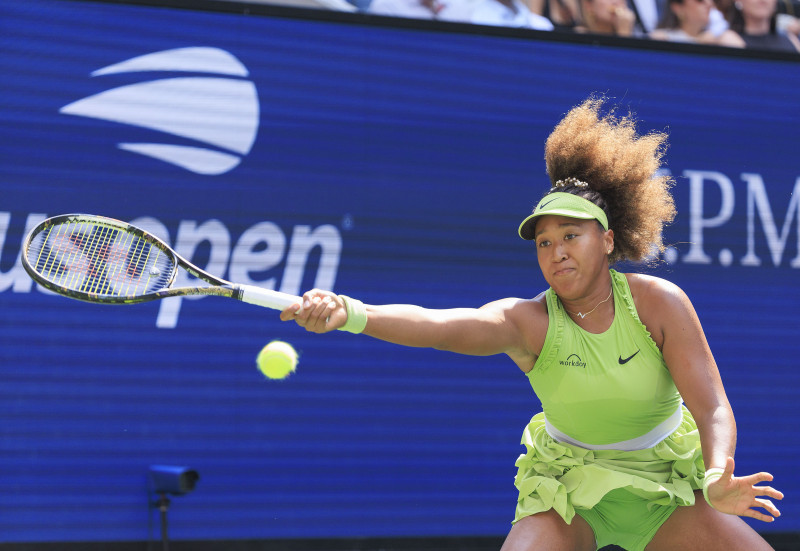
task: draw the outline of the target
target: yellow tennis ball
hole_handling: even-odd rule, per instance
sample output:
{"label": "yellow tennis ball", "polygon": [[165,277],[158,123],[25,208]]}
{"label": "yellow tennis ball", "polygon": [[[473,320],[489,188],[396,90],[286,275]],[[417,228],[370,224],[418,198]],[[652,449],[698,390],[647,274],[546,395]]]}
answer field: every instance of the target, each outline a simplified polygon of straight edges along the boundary
{"label": "yellow tennis ball", "polygon": [[264,346],[258,355],[256,361],[258,368],[267,378],[274,379],[283,379],[295,371],[298,359],[298,355],[294,348],[288,343],[281,341],[275,340]]}

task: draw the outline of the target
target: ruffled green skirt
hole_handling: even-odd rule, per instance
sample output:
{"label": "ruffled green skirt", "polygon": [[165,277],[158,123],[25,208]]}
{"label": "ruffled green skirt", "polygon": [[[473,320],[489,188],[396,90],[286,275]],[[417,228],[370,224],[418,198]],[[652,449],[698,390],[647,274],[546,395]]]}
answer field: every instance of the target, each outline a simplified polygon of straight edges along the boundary
{"label": "ruffled green skirt", "polygon": [[697,425],[688,410],[683,406],[683,421],[673,434],[652,448],[634,451],[604,450],[590,450],[556,441],[546,433],[543,412],[535,415],[523,433],[522,443],[527,449],[515,462],[518,469],[515,482],[519,495],[514,522],[530,515],[553,509],[568,523],[572,521],[576,509],[592,509],[607,493],[621,488],[644,499],[648,504],[689,506],[695,503],[694,490],[701,488],[705,470]]}

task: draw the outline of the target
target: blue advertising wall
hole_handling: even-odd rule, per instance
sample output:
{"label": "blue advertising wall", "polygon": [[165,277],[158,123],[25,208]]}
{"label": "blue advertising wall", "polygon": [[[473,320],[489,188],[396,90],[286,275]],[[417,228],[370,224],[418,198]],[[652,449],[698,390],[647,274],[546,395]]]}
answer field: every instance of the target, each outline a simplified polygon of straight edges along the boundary
{"label": "blue advertising wall", "polygon": [[[670,248],[653,272],[685,288],[700,315],[735,411],[739,430],[737,473],[769,470],[787,496],[800,495],[796,474],[800,242],[800,159],[798,150],[800,63],[730,55],[711,50],[684,52],[556,41],[534,32],[509,34],[376,26],[358,15],[345,22],[105,3],[32,0],[0,3],[0,436],[0,542],[143,540],[158,528],[147,490],[147,469],[153,464],[190,466],[202,476],[194,493],[173,499],[170,532],[173,539],[498,535],[508,531],[516,500],[513,479],[521,429],[540,406],[523,375],[505,357],[473,358],[391,345],[348,334],[311,335],[279,320],[276,312],[220,298],[175,299],[129,307],[96,306],[56,297],[35,287],[19,265],[19,247],[26,231],[48,215],[85,211],[135,222],[158,233],[197,264],[222,277],[295,293],[318,285],[374,303],[406,302],[432,307],[477,306],[505,296],[533,297],[545,288],[531,245],[515,237],[517,225],[546,187],[543,141],[566,110],[598,91],[643,120],[642,130],[669,130],[668,168],[676,178],[677,221],[665,233]],[[254,367],[256,352],[271,339],[285,339],[301,351],[298,372],[285,381],[266,381]],[[758,530],[800,531],[797,500],[788,497],[779,521]]]}

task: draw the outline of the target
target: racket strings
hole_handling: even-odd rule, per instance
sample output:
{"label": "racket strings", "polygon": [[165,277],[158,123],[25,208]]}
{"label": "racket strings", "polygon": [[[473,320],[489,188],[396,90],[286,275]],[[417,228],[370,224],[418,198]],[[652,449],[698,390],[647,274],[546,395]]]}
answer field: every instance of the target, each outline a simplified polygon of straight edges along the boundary
{"label": "racket strings", "polygon": [[40,275],[61,287],[87,294],[120,297],[141,295],[166,287],[174,270],[174,263],[171,256],[138,235],[113,226],[100,223],[73,220],[48,227],[33,240],[27,252],[29,262]]}

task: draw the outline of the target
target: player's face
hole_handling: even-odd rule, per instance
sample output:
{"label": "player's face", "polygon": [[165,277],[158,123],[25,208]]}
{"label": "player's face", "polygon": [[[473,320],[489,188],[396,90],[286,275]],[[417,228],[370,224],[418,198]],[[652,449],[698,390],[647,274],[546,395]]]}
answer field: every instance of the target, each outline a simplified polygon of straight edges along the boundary
{"label": "player's face", "polygon": [[554,215],[546,215],[538,219],[535,232],[535,241],[539,266],[546,281],[562,298],[577,298],[591,291],[592,285],[602,273],[608,269],[607,253],[613,246],[613,232],[603,230],[596,220],[584,220]]}

